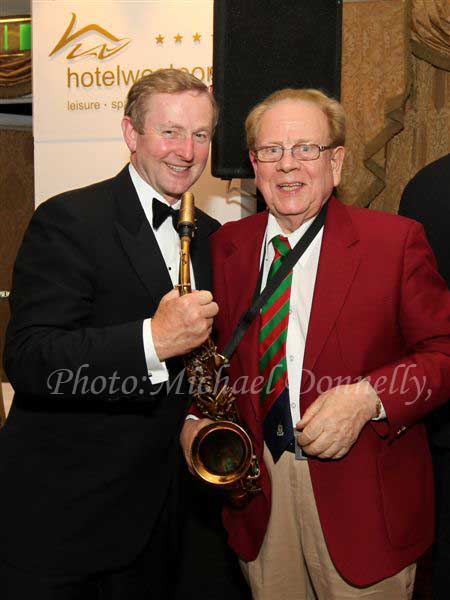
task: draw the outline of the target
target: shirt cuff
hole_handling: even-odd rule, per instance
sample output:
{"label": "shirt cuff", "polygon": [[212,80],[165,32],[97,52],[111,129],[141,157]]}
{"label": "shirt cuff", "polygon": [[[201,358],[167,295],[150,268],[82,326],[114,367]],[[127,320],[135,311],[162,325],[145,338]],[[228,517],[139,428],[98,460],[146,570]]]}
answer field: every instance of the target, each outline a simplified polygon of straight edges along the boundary
{"label": "shirt cuff", "polygon": [[198,418],[197,416],[192,414],[189,414],[185,417],[185,421],[190,420],[199,420],[199,416]]}
{"label": "shirt cuff", "polygon": [[169,375],[165,362],[161,362],[157,356],[153,341],[151,326],[151,317],[143,321],[142,333],[144,350],[147,369],[147,373],[152,384],[159,384],[168,381]]}
{"label": "shirt cuff", "polygon": [[383,405],[381,401],[380,399],[380,412],[378,416],[371,419],[374,421],[378,421],[381,420],[386,419],[386,413]]}

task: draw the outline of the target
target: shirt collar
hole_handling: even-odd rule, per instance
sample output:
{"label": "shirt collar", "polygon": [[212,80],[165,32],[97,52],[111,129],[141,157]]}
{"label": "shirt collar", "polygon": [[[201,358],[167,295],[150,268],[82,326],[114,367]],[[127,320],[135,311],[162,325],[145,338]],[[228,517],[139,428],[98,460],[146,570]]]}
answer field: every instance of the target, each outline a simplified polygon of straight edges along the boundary
{"label": "shirt collar", "polygon": [[268,221],[266,231],[266,245],[268,245],[275,236],[281,235],[287,238],[289,242],[292,249],[305,233],[317,217],[316,215],[302,224],[299,228],[290,233],[283,232],[278,222],[273,214],[269,213]]}

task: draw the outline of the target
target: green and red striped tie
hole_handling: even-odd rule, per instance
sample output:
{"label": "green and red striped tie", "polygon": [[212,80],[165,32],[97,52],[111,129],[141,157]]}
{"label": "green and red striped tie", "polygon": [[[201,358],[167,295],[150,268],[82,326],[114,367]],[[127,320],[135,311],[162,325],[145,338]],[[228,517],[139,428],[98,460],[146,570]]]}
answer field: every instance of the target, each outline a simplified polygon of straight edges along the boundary
{"label": "green and red striped tie", "polygon": [[[287,380],[286,345],[289,317],[290,297],[292,281],[292,269],[264,305],[261,311],[261,327],[259,337],[259,370],[265,381],[260,397],[263,415],[267,414],[273,404],[286,388]],[[291,250],[288,239],[281,234],[270,240],[275,250],[275,255],[267,277],[269,282],[280,267],[285,257]]]}

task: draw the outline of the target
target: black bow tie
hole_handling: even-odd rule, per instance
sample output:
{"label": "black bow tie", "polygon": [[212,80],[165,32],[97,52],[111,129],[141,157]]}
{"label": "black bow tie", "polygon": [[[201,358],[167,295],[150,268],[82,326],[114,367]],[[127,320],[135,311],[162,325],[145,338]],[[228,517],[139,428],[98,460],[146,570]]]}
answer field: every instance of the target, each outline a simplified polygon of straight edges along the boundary
{"label": "black bow tie", "polygon": [[153,229],[157,230],[166,219],[170,216],[172,219],[173,225],[175,230],[177,230],[178,219],[179,215],[179,211],[174,209],[168,205],[160,201],[156,198],[153,198],[153,204],[152,202],[153,212],[153,217],[152,221]]}

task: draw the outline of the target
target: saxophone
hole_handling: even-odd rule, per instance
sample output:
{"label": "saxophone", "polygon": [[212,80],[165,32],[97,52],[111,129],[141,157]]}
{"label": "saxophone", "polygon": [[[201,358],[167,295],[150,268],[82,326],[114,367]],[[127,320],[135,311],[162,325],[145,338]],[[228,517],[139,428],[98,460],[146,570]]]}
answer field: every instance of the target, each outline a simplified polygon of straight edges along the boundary
{"label": "saxophone", "polygon": [[[193,468],[199,478],[226,491],[231,502],[236,506],[243,506],[253,494],[261,490],[257,481],[260,475],[259,465],[249,436],[240,423],[234,394],[231,388],[221,380],[222,370],[229,365],[227,358],[219,354],[212,340],[208,338],[203,344],[185,357],[185,368],[195,402],[201,413],[214,422],[202,428],[194,439],[191,450],[191,460]],[[178,232],[180,237],[179,294],[183,295],[191,292],[190,271],[190,245],[195,233],[195,212],[194,197],[192,193],[186,191],[182,196],[178,225]]]}

